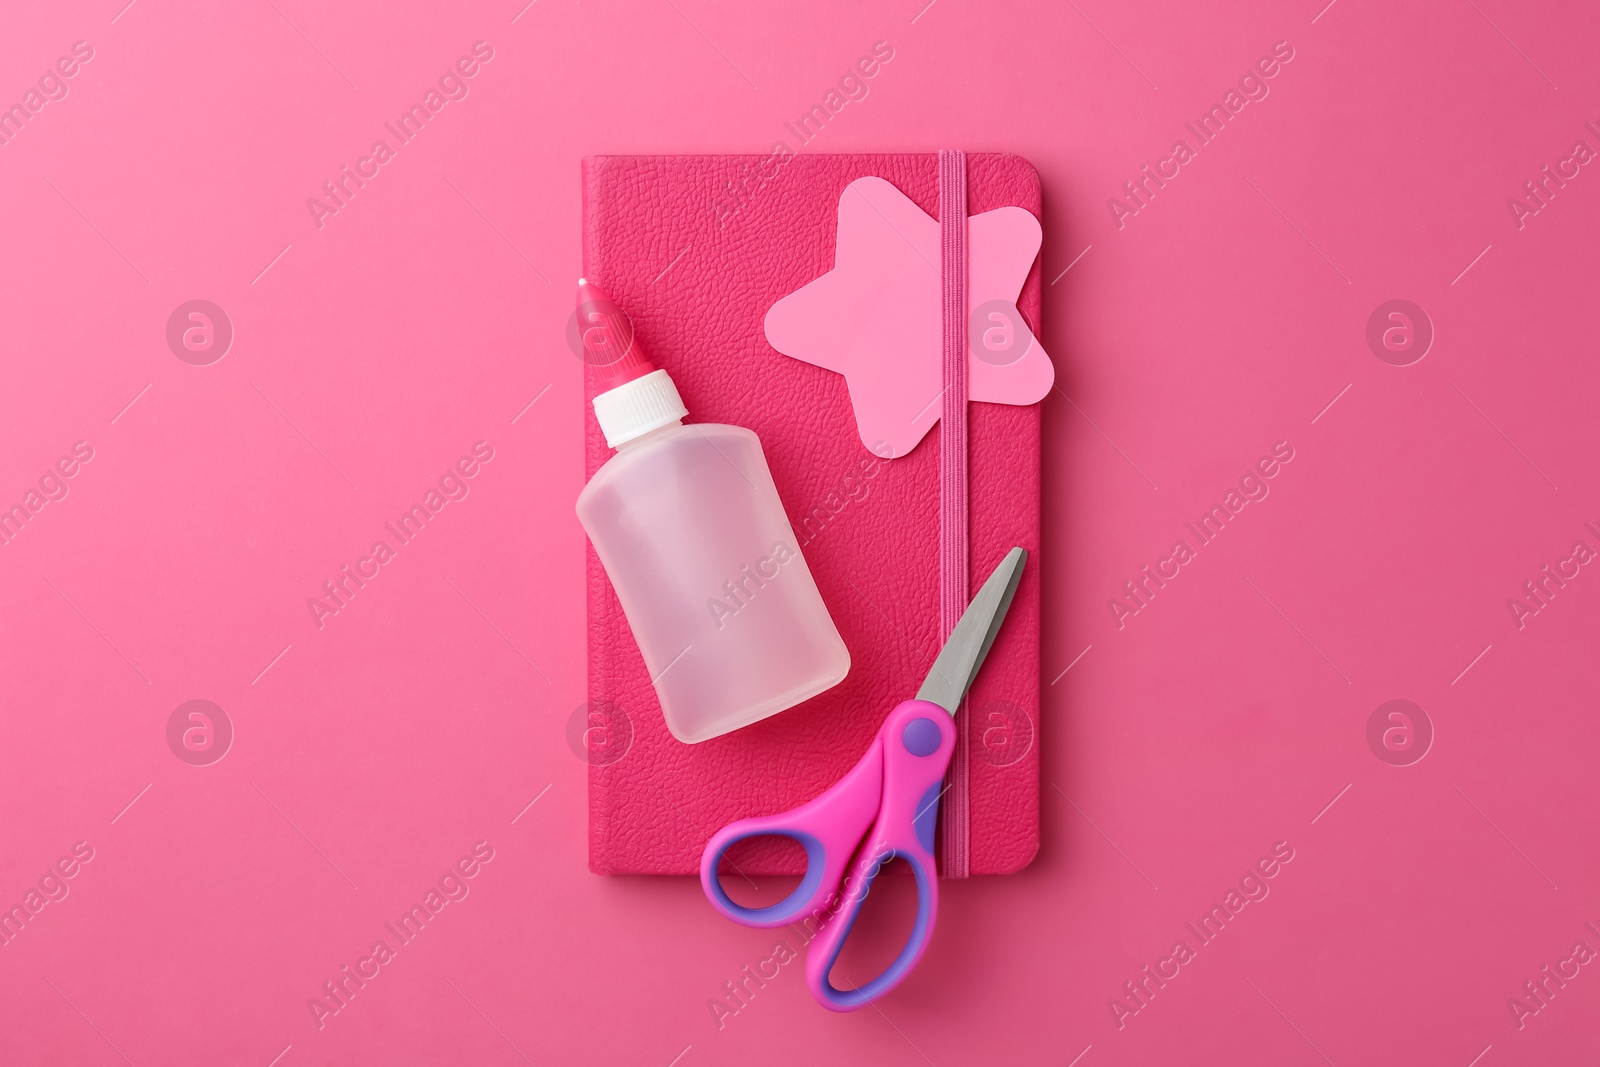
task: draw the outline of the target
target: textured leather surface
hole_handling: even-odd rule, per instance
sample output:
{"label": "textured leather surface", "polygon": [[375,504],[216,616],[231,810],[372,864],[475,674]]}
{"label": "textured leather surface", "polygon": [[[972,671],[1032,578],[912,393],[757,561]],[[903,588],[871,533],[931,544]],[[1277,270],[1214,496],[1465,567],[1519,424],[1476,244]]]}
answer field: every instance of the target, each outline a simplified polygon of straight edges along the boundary
{"label": "textured leather surface", "polygon": [[[778,354],[765,341],[761,324],[770,305],[832,267],[838,197],[848,183],[865,175],[883,176],[931,214],[937,214],[937,156],[916,154],[794,156],[763,185],[758,180],[736,214],[714,207],[713,195],[775,168],[764,156],[605,156],[584,161],[584,272],[632,315],[637,335],[656,364],[670,371],[695,421],[745,425],[758,434],[802,550],[853,659],[850,675],[832,690],[764,722],[697,746],[682,745],[667,733],[648,675],[608,579],[590,547],[586,558],[589,698],[620,706],[632,722],[633,743],[621,760],[590,768],[590,867],[598,873],[695,875],[706,839],[732,819],[784,810],[816,796],[855,764],[892,706],[915,693],[938,648],[938,430],[904,458],[878,462],[862,447],[842,377]],[[975,403],[970,413],[972,572],[984,576],[1014,543],[1030,550],[1030,561],[1008,619],[970,696],[972,874],[1015,872],[1033,859],[1039,839],[1039,578],[1051,561],[1039,552],[1040,409]],[[1013,155],[969,155],[969,213],[1013,205],[1040,213],[1039,180],[1031,164]],[[800,857],[756,843],[734,859],[747,873],[799,873]],[[1017,305],[1036,333],[1039,328],[1040,281],[1036,262]],[[590,474],[611,455],[586,409],[586,466]]]}

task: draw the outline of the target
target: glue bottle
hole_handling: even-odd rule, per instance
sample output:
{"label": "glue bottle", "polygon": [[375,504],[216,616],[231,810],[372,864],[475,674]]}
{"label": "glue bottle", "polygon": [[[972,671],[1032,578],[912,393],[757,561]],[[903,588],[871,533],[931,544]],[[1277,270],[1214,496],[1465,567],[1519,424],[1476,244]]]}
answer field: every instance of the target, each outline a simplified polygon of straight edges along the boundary
{"label": "glue bottle", "polygon": [[683,424],[687,410],[668,372],[655,368],[640,349],[626,315],[591,283],[579,278],[577,328],[585,359],[603,376],[592,404],[600,429],[616,454],[599,468],[577,498],[576,510],[624,610],[673,736],[686,744],[705,741],[774,715],[832,687],[848,674],[849,654],[823,602],[788,520],[756,434],[743,427],[709,423]]}

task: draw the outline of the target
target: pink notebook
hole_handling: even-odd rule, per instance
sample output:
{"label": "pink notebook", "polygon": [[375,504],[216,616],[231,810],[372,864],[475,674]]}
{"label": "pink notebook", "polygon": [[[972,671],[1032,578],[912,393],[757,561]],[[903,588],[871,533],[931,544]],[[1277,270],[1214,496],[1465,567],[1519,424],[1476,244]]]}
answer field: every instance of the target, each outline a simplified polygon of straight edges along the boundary
{"label": "pink notebook", "polygon": [[[939,426],[903,458],[879,459],[862,446],[842,376],[776,353],[764,337],[763,320],[772,304],[832,268],[839,196],[854,179],[874,175],[894,184],[933,217],[938,217],[938,156],[930,155],[602,156],[583,161],[584,272],[631,315],[638,338],[657,365],[669,370],[690,411],[689,421],[732,423],[757,432],[800,546],[853,661],[842,684],[794,708],[721,738],[689,747],[671,737],[614,591],[591,547],[586,556],[590,741],[590,869],[615,874],[696,874],[706,839],[728,821],[792,808],[828,788],[858,760],[893,705],[914,695],[939,647]],[[963,712],[969,767],[964,798],[947,795],[940,809],[941,868],[951,835],[965,835],[969,874],[1007,873],[1029,864],[1039,845],[1039,614],[1040,538],[1040,415],[1038,407],[972,403],[969,410],[971,589],[1017,544],[1031,557],[1011,611]],[[1012,205],[1040,213],[1040,182],[1031,164],[1013,155],[968,156],[968,215]],[[800,873],[801,855],[758,840],[734,860],[748,873]],[[1037,335],[1041,300],[1037,261],[1016,304]],[[586,402],[587,473],[611,457]]]}

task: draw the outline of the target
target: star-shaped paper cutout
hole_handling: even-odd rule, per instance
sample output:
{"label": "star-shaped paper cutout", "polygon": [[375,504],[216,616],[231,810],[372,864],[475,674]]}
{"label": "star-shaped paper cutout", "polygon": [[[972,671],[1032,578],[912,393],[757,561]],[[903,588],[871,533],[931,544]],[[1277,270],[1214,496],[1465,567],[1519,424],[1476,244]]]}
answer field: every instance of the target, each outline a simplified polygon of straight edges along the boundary
{"label": "star-shaped paper cutout", "polygon": [[[862,443],[879,456],[903,456],[916,446],[940,417],[943,386],[939,223],[886,180],[869,176],[850,183],[839,199],[835,268],[774,304],[764,320],[767,339],[780,353],[845,375]],[[1014,305],[1041,245],[1042,233],[1038,219],[1021,207],[1005,207],[968,218],[969,400],[1021,405],[1039,402],[1053,384],[1053,365]]]}

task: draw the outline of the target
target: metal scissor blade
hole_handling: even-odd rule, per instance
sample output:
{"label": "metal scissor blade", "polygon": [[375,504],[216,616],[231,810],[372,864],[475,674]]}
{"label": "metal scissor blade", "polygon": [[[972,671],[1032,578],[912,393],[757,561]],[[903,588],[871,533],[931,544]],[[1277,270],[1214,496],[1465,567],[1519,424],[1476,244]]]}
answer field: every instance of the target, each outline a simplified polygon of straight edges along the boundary
{"label": "metal scissor blade", "polygon": [[1026,550],[1015,546],[994,570],[970,603],[936,659],[916,697],[939,704],[953,716],[980,668],[1006,615],[1018,585],[1027,556]]}

